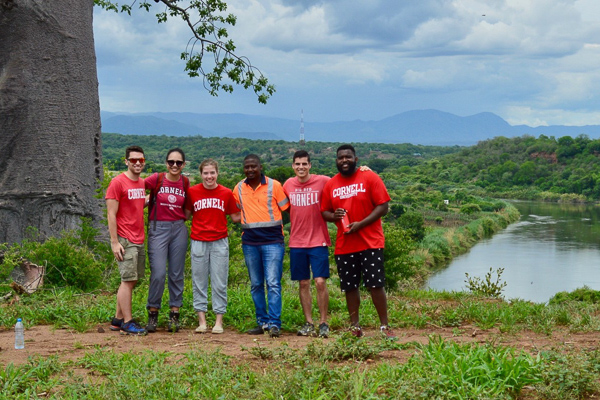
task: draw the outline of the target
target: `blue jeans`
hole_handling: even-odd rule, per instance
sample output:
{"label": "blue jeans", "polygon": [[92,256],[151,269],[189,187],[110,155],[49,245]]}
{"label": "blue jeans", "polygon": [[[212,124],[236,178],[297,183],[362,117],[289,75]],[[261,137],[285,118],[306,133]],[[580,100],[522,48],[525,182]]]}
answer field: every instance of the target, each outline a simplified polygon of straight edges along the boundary
{"label": "blue jeans", "polygon": [[[274,243],[276,244],[258,245],[242,245],[245,261],[249,274],[251,285],[251,294],[255,307],[257,324],[260,326],[268,325],[269,327],[274,326],[281,328],[281,313],[282,309],[281,286],[283,264],[284,248],[284,243]],[[265,296],[265,282],[267,287],[268,311]]]}

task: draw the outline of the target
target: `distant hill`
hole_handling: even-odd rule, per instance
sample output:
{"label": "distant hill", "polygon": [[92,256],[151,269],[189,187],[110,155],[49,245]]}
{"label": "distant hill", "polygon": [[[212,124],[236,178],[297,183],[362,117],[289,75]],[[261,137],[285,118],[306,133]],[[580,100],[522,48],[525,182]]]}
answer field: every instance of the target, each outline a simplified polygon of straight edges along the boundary
{"label": "distant hill", "polygon": [[[480,141],[499,136],[512,137],[527,135],[537,136],[542,135],[559,137],[585,134],[592,138],[600,138],[600,126],[556,126],[532,127],[524,125],[512,126],[495,114],[486,112],[464,117],[436,110],[412,110],[377,121],[364,121],[360,120],[323,123],[305,121],[305,137],[306,141],[401,143],[408,143],[426,145],[473,145]],[[125,134],[183,136],[201,135],[205,137],[226,137],[271,140],[282,140],[295,142],[299,140],[300,121],[268,117],[238,114],[163,113],[159,112],[130,114],[122,113],[102,112],[102,131]]]}
{"label": "distant hill", "polygon": [[238,132],[230,134],[224,136],[230,138],[243,138],[255,140],[284,140],[279,136],[270,132]]}

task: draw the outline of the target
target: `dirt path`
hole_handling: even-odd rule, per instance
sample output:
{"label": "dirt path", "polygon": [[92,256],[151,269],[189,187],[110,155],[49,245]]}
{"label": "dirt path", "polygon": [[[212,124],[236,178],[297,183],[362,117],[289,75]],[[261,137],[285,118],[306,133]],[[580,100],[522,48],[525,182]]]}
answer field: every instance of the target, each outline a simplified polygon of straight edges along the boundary
{"label": "dirt path", "polygon": [[[81,333],[45,326],[35,326],[25,331],[26,345],[24,350],[14,350],[14,332],[10,330],[0,331],[0,365],[5,366],[10,363],[21,364],[27,361],[28,357],[37,355],[46,356],[58,355],[61,361],[80,359],[87,352],[94,351],[96,347],[121,352],[150,350],[183,353],[195,348],[210,350],[219,350],[224,354],[234,357],[241,362],[254,362],[258,359],[241,348],[249,348],[257,345],[256,340],[263,346],[274,348],[285,344],[294,350],[305,347],[310,341],[319,339],[299,337],[292,333],[283,333],[279,339],[271,339],[266,336],[249,336],[229,329],[222,335],[197,334],[192,330],[184,330],[174,334],[162,331],[143,337],[124,336],[109,330],[109,325],[105,324],[92,331]],[[471,326],[462,326],[459,335],[455,335],[456,331],[450,328],[420,330],[412,329],[395,329],[401,343],[415,342],[427,343],[429,335],[439,335],[445,339],[460,342],[491,343],[525,350],[534,354],[541,350],[553,349],[560,351],[595,349],[598,345],[598,333],[571,334],[566,331],[556,330],[551,337],[526,331],[513,335],[501,334],[496,330],[481,331]],[[385,351],[379,359],[390,362],[404,362],[414,353],[414,349]],[[366,337],[376,336],[378,332],[366,330]],[[331,342],[336,338],[323,339]]]}

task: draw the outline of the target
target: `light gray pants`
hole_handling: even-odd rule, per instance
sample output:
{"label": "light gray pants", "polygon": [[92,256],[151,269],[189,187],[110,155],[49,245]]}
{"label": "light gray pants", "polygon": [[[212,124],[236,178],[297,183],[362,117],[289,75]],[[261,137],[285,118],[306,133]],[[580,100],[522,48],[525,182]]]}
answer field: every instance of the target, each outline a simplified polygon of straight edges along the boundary
{"label": "light gray pants", "polygon": [[193,287],[193,303],[194,309],[198,312],[206,312],[208,303],[208,282],[210,277],[212,290],[212,307],[215,314],[225,314],[227,305],[227,289],[229,262],[229,252],[228,237],[219,240],[207,242],[191,240],[191,263]]}
{"label": "light gray pants", "polygon": [[184,220],[177,221],[156,221],[156,229],[154,229],[155,221],[151,221],[148,233],[148,253],[150,265],[150,281],[147,308],[151,307],[160,309],[164,291],[167,266],[168,260],[168,275],[169,307],[181,307],[183,298],[185,261],[188,244],[188,231]]}

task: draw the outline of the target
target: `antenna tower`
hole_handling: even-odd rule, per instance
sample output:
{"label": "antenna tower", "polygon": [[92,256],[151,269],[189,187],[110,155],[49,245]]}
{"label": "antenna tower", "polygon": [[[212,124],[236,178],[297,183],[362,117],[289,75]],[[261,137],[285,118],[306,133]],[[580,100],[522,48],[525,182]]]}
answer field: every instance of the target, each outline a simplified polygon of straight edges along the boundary
{"label": "antenna tower", "polygon": [[304,126],[303,113],[303,109],[301,109],[301,113],[300,130],[300,145],[303,146],[305,145]]}

